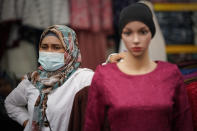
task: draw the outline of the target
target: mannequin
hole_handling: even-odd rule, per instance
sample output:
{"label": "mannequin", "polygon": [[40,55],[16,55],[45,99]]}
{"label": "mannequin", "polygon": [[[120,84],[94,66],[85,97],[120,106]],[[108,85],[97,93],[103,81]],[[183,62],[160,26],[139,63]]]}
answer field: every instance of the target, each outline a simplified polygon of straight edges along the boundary
{"label": "mannequin", "polygon": [[[158,21],[154,12],[154,10],[153,6],[151,2],[145,0],[141,0],[140,2],[145,4],[151,9],[153,16],[154,24],[155,22],[156,32],[154,37],[151,41],[151,43],[149,48],[150,58],[153,60],[158,60],[167,61],[167,57],[165,47],[165,41],[161,30],[159,25]],[[121,40],[119,50],[119,52],[122,52],[127,51],[126,47],[124,45],[124,41],[123,43],[122,38]]]}
{"label": "mannequin", "polygon": [[184,86],[184,82],[181,73],[176,65],[168,62],[160,61],[153,61],[150,56],[149,49],[151,39],[154,38],[156,31],[152,13],[150,9],[146,4],[140,3],[136,3],[130,5],[122,10],[120,14],[119,25],[119,32],[124,43],[128,51],[124,53],[124,59],[117,63],[112,63],[98,66],[93,77],[88,93],[88,99],[85,117],[84,131],[102,131],[105,126],[105,117],[109,122],[110,131],[151,131],[155,130],[164,131],[193,131],[191,112],[187,94]]}

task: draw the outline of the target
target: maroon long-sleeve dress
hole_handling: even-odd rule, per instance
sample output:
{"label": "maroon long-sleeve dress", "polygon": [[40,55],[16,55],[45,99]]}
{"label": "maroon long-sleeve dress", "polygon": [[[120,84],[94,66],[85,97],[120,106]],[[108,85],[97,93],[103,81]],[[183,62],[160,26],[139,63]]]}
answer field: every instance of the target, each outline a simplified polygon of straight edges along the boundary
{"label": "maroon long-sleeve dress", "polygon": [[120,71],[116,64],[117,63],[108,64],[104,66],[98,66],[95,72],[91,86],[89,90],[88,100],[86,112],[85,119],[84,131],[102,131],[104,119],[106,114],[109,121],[111,131],[193,131],[193,128],[191,114],[189,103],[182,76],[177,66],[166,62],[157,61],[157,67],[152,72],[142,75],[129,75],[124,73]]}

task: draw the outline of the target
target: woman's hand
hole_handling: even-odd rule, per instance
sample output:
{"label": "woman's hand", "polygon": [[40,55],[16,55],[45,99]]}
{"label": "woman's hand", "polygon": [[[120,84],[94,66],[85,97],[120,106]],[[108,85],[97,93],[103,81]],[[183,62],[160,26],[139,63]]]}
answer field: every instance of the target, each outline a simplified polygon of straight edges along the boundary
{"label": "woman's hand", "polygon": [[124,52],[120,52],[122,53],[114,53],[109,55],[108,58],[105,63],[116,63],[125,58],[125,54],[127,53]]}
{"label": "woman's hand", "polygon": [[23,127],[25,127],[28,122],[28,120],[25,120],[23,124]]}

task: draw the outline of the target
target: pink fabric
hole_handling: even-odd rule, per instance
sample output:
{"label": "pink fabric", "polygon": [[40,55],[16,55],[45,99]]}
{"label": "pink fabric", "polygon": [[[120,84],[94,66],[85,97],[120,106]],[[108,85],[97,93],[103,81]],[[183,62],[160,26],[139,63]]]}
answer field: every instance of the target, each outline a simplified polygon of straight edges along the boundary
{"label": "pink fabric", "polygon": [[70,18],[71,24],[72,27],[76,29],[93,31],[94,32],[107,31],[112,32],[113,28],[113,23],[112,8],[112,4],[111,0],[70,0],[71,12]]}
{"label": "pink fabric", "polygon": [[101,13],[102,15],[101,19],[103,31],[104,30],[108,32],[111,33],[113,32],[113,21],[112,23],[113,19],[112,4],[111,0],[102,0],[102,4]]}
{"label": "pink fabric", "polygon": [[85,67],[90,68],[94,70],[98,64],[105,62],[105,60],[107,52],[107,43],[106,38],[108,34],[112,34],[113,32],[113,23],[112,8],[112,4],[111,0],[70,0],[71,8],[71,14],[70,18],[71,24],[70,22],[71,27],[78,31],[79,46],[81,51],[82,59],[82,67]]}
{"label": "pink fabric", "polygon": [[191,113],[186,92],[184,85],[183,78],[177,66],[166,62],[159,61],[156,69],[153,71],[144,75],[128,75],[120,71],[116,64],[108,64],[104,66],[98,66],[95,72],[91,86],[89,89],[88,101],[87,106],[85,120],[84,131],[101,131],[102,129],[105,114],[107,114],[111,130],[112,131],[193,131]]}
{"label": "pink fabric", "polygon": [[89,11],[91,18],[91,25],[92,23],[91,28],[91,30],[95,32],[99,32],[101,29],[101,18],[100,20],[101,12],[101,3],[100,5],[101,0],[88,0],[89,2],[90,13]]}
{"label": "pink fabric", "polygon": [[88,0],[70,0],[70,8],[71,6],[70,11],[71,9],[70,13],[71,11],[70,18],[70,22],[71,26],[75,29],[88,29],[90,28],[90,24],[91,20],[90,22],[89,9]]}

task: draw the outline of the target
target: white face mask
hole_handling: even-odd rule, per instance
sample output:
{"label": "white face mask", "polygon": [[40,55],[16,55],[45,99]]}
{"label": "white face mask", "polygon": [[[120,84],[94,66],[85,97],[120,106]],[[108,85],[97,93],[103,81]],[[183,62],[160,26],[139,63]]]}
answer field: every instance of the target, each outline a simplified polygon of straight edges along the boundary
{"label": "white face mask", "polygon": [[39,52],[39,57],[38,61],[41,65],[46,71],[54,71],[64,66],[65,65],[64,60],[64,53],[48,52]]}

